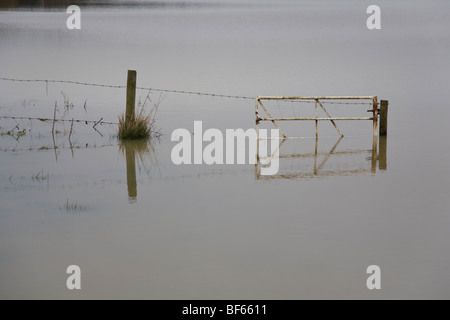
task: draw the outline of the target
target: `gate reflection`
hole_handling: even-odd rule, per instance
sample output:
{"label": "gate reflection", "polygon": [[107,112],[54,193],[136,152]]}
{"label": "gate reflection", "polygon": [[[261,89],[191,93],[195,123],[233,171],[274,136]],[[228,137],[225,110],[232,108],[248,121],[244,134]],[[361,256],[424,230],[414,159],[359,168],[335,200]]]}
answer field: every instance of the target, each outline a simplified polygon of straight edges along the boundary
{"label": "gate reflection", "polygon": [[[331,176],[361,175],[366,174],[375,174],[377,171],[377,164],[379,170],[387,170],[387,137],[383,136],[379,137],[379,149],[378,146],[378,136],[373,136],[372,149],[364,149],[360,148],[339,150],[340,145],[345,137],[340,137],[328,151],[319,151],[319,139],[315,137],[315,145],[313,153],[301,153],[297,152],[291,153],[283,153],[283,146],[287,140],[280,140],[277,150],[279,157],[279,172],[274,175],[261,175],[261,169],[262,165],[259,161],[255,166],[255,180],[295,179]],[[291,164],[296,160],[304,161],[295,168]],[[271,157],[265,157],[266,164]],[[305,159],[313,159],[305,163]],[[347,156],[347,160],[343,159]],[[289,161],[291,165],[287,165]]]}

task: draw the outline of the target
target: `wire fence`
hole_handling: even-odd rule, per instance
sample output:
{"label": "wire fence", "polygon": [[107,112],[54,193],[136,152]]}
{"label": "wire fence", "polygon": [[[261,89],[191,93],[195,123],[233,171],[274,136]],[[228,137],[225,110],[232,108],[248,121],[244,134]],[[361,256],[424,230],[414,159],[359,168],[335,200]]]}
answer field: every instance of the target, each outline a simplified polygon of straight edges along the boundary
{"label": "wire fence", "polygon": [[[141,90],[153,91],[158,92],[169,93],[182,94],[202,96],[214,97],[219,98],[238,99],[243,100],[253,100],[257,97],[253,96],[233,95],[217,93],[211,93],[191,91],[170,89],[166,89],[151,87],[136,87],[136,89]],[[34,79],[21,79],[0,77],[0,81],[23,82],[33,83],[32,82],[44,83],[48,86],[49,83],[71,84],[76,85],[105,88],[124,89],[126,88],[126,85],[111,85],[85,82],[65,80],[56,80]],[[347,101],[348,102],[336,101],[327,101],[327,104],[333,104],[356,105],[367,104],[367,103]],[[306,101],[286,100],[283,102],[310,103],[314,103],[314,101]]]}
{"label": "wire fence", "polygon": [[[0,80],[4,81],[19,82],[38,82],[47,84],[52,83],[69,84],[86,86],[95,87],[107,88],[122,89],[126,88],[126,85],[112,85],[92,83],[75,81],[63,80],[54,80],[32,79],[23,79],[5,78],[1,77]],[[141,90],[169,93],[184,94],[194,95],[215,97],[222,98],[239,99],[246,100],[254,100],[254,97],[246,96],[234,95],[230,95],[214,93],[210,93],[200,92],[181,90],[165,89],[150,87],[136,87],[136,89]]]}
{"label": "wire fence", "polygon": [[[56,117],[57,106],[55,101],[55,110],[53,118],[34,116],[17,116],[0,114],[0,119],[11,120],[15,120],[17,126],[13,129],[9,131],[5,131],[0,126],[0,134],[3,136],[10,136],[14,138],[11,142],[9,146],[0,147],[0,151],[39,150],[55,150],[55,155],[57,158],[57,151],[65,147],[64,141],[68,140],[71,150],[85,146],[91,145],[91,141],[88,143],[85,141],[78,146],[72,144],[71,137],[74,132],[74,123],[88,126],[89,125],[104,139],[111,138],[112,135],[105,134],[105,138],[101,132],[97,130],[96,126],[101,125],[106,125],[102,131],[107,131],[113,128],[107,125],[118,125],[118,122],[105,121],[98,115],[99,120],[83,119],[79,119],[73,118],[69,119],[65,118],[65,114],[59,118]],[[23,79],[0,77],[0,81],[20,83],[40,83],[45,85],[48,95],[49,84],[62,84],[100,88],[119,89],[126,90],[127,85],[116,85],[65,80],[43,79]],[[251,106],[262,97],[241,95],[236,95],[169,89],[140,86],[135,89],[140,90],[173,94],[192,95],[216,98],[231,99],[252,102]],[[53,124],[52,131],[53,145],[45,145],[33,146],[33,137],[28,138],[27,132],[32,130],[25,130],[20,121],[30,121],[31,126],[35,120],[44,124]],[[280,117],[285,117],[280,109],[287,110],[284,108],[279,108],[278,102],[290,104],[295,118],[297,118],[295,111],[298,105],[303,103],[308,104],[316,104],[315,100],[304,100],[291,98],[276,101],[276,106],[279,110]],[[352,101],[351,99],[343,100],[334,99],[336,100],[326,100],[326,104],[334,105],[372,105],[372,102]],[[64,129],[58,134],[58,130],[54,131],[55,127],[55,123],[62,123],[63,127],[65,123],[71,124],[69,132]],[[21,149],[14,143],[22,139],[28,139],[32,145]],[[338,106],[335,106],[336,109],[342,109]],[[110,145],[108,141],[104,146]],[[363,109],[363,111],[372,111]],[[99,138],[96,136],[95,141]],[[290,112],[290,109],[285,112]]]}
{"label": "wire fence", "polygon": [[[115,85],[65,80],[43,79],[21,79],[4,77],[0,77],[0,81],[4,81],[24,83],[44,83],[48,93],[48,86],[50,83],[75,85],[101,88],[126,89],[127,85]],[[257,97],[240,95],[233,95],[217,93],[212,93],[192,91],[171,89],[166,89],[151,87],[136,87],[136,89],[156,92],[203,96],[209,97],[233,99],[243,100],[248,101],[257,99]],[[0,119],[19,120],[25,120],[47,122],[60,122],[58,123],[72,122],[89,125],[111,125],[118,125],[118,122],[113,122],[103,121],[103,118],[99,120],[67,119],[63,119],[39,117],[10,116],[0,115]],[[370,105],[371,103],[348,101],[327,101],[327,104],[346,105],[363,105],[365,104]],[[301,100],[294,100],[287,99],[280,101],[286,103],[315,103],[315,101]]]}

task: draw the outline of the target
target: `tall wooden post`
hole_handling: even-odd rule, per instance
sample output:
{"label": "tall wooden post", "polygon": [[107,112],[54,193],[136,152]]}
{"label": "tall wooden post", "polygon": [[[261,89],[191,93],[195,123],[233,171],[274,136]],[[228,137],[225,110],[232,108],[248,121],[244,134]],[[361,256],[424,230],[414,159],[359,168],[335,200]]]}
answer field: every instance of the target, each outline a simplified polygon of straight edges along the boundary
{"label": "tall wooden post", "polygon": [[127,124],[131,121],[135,119],[135,104],[136,90],[136,86],[137,72],[134,70],[128,70],[127,83],[126,109],[126,115],[125,120]]}
{"label": "tall wooden post", "polygon": [[388,111],[388,101],[386,100],[381,100],[380,103],[380,125],[379,132],[380,136],[385,136],[387,135],[387,131]]}

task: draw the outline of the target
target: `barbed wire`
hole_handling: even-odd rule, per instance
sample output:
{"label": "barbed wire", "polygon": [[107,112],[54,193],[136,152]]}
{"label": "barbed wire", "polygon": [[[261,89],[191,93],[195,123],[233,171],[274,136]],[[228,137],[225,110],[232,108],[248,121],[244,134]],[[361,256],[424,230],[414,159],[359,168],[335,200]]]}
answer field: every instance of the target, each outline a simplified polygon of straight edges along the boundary
{"label": "barbed wire", "polygon": [[118,123],[114,122],[108,122],[96,120],[97,121],[93,120],[69,119],[52,119],[48,118],[32,117],[27,117],[7,116],[0,116],[0,119],[24,120],[32,120],[44,122],[70,122],[83,123],[87,125],[89,124],[93,124],[104,125],[102,124],[111,125],[118,125]]}
{"label": "barbed wire", "polygon": [[[229,95],[213,93],[197,92],[193,91],[179,90],[165,89],[149,87],[136,87],[136,89],[141,90],[169,93],[196,95],[216,97],[222,98],[241,99],[250,100],[254,100],[254,97],[247,96],[233,95]],[[77,81],[61,80],[54,80],[32,79],[23,79],[5,78],[1,77],[0,80],[6,81],[19,82],[29,82],[52,83],[72,84],[77,85],[108,88],[121,89],[128,87],[124,85],[110,85],[94,83],[81,82]]]}
{"label": "barbed wire", "polygon": [[21,82],[31,82],[52,83],[58,83],[71,84],[89,86],[97,87],[114,88],[126,88],[126,86],[109,85],[92,83],[80,82],[76,81],[62,80],[53,80],[33,79],[25,79],[5,78],[1,77],[0,80],[4,81]]}
{"label": "barbed wire", "polygon": [[[191,91],[170,89],[166,89],[150,87],[136,87],[136,89],[141,90],[160,92],[167,93],[184,94],[193,95],[214,97],[221,98],[236,99],[245,100],[255,100],[255,97],[250,96],[238,95],[232,95],[215,93],[211,93]],[[4,81],[19,82],[36,82],[49,84],[50,83],[54,83],[69,84],[86,86],[106,88],[123,89],[128,87],[124,85],[110,85],[66,80],[55,80],[33,79],[21,79],[0,77],[0,80]],[[327,104],[355,105],[370,105],[373,103],[361,102],[349,102],[331,101],[327,101]],[[315,103],[315,101],[301,100],[293,100],[288,99],[284,100],[280,100],[281,102],[308,103]]]}

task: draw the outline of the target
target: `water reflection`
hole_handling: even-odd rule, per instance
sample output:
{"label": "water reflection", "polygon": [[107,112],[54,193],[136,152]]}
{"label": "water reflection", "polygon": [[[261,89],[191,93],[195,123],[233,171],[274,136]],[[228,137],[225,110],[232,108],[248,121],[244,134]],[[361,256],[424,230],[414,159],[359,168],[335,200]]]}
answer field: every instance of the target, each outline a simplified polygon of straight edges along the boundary
{"label": "water reflection", "polygon": [[379,139],[380,149],[378,158],[379,162],[379,169],[382,170],[387,170],[387,136],[380,136]]}
{"label": "water reflection", "polygon": [[137,189],[136,168],[136,164],[140,170],[144,169],[147,170],[147,165],[145,159],[151,157],[146,157],[151,154],[152,146],[148,140],[128,140],[124,141],[121,141],[119,145],[119,150],[121,154],[125,155],[126,161],[127,183],[129,203],[135,203],[137,200]]}
{"label": "water reflection", "polygon": [[[328,152],[319,152],[319,140],[316,136],[315,143],[314,153],[292,153],[282,154],[282,146],[288,140],[281,140],[275,152],[269,157],[259,157],[264,159],[264,163],[268,163],[270,159],[277,152],[279,153],[280,167],[279,172],[275,175],[262,175],[260,161],[255,166],[255,180],[262,180],[292,179],[303,178],[311,178],[329,176],[362,175],[360,174],[375,174],[377,169],[377,162],[379,170],[387,170],[387,137],[385,136],[379,138],[380,147],[378,152],[378,137],[374,135],[371,149],[347,149],[340,151],[336,151],[344,138],[340,137]],[[311,161],[307,161],[302,163],[296,167],[292,165],[294,159],[301,160],[305,160],[313,158],[313,166],[312,170],[307,167],[311,167]],[[292,166],[287,169],[289,160]],[[367,161],[370,161],[370,166],[367,165]],[[327,165],[328,170],[324,169]]]}
{"label": "water reflection", "polygon": [[378,140],[378,136],[374,135],[373,138],[372,148],[371,165],[371,172],[374,173],[376,172],[377,158],[377,152],[378,145],[377,147]]}

